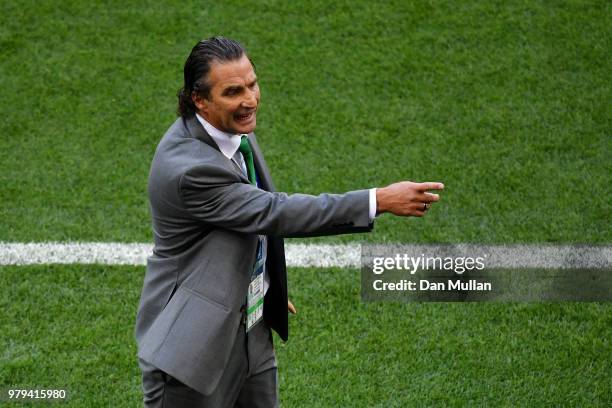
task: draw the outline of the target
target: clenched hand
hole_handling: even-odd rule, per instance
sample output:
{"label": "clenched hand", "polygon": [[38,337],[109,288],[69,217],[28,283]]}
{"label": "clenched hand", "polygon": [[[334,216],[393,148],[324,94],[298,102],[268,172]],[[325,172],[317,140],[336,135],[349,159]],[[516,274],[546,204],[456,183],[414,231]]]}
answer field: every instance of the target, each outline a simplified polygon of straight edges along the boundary
{"label": "clenched hand", "polygon": [[440,198],[438,194],[430,193],[427,190],[443,190],[444,184],[437,182],[428,182],[418,183],[407,181],[401,181],[376,190],[377,208],[377,214],[381,214],[387,212],[400,216],[415,216],[420,217],[426,214],[432,203],[437,202]]}

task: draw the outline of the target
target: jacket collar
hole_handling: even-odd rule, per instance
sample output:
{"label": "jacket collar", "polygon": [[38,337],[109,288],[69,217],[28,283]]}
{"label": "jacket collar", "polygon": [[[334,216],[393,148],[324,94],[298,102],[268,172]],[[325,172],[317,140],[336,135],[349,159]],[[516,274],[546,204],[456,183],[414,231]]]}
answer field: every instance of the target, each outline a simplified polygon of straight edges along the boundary
{"label": "jacket collar", "polygon": [[[266,191],[275,191],[270,175],[269,171],[263,159],[263,155],[257,143],[255,135],[252,133],[248,135],[253,151],[254,163],[257,174],[261,185],[259,187]],[[191,135],[195,138],[203,142],[212,147],[216,150],[225,158],[219,147],[211,136],[206,131],[194,115],[188,118],[183,118],[183,123]],[[240,169],[235,164],[231,167],[240,174],[242,179],[248,181]]]}
{"label": "jacket collar", "polygon": [[212,137],[208,134],[204,128],[199,122],[194,114],[192,117],[182,119],[185,126],[190,134],[195,138],[207,144],[215,149],[221,153],[221,152],[218,146],[214,141]]}

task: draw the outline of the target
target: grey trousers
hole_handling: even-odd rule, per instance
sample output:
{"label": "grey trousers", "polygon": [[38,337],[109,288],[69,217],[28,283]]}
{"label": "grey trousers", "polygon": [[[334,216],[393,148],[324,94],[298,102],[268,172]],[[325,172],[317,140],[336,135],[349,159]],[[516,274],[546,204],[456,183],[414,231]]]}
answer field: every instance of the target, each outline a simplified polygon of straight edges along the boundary
{"label": "grey trousers", "polygon": [[240,323],[228,364],[215,391],[210,395],[206,396],[201,394],[143,360],[139,358],[139,363],[142,373],[142,378],[145,408],[236,408],[240,407],[267,408],[274,408],[279,406],[277,375],[277,367],[272,340],[272,334],[265,322],[261,321],[246,334],[244,325]]}

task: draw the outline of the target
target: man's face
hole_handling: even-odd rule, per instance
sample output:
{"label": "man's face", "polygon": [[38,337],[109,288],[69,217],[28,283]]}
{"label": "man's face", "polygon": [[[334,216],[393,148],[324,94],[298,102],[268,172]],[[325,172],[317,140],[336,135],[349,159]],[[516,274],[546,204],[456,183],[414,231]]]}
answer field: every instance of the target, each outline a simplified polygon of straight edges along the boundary
{"label": "man's face", "polygon": [[211,88],[208,99],[195,95],[193,99],[199,114],[205,118],[208,122],[218,129],[230,133],[249,133],[255,130],[256,124],[256,113],[260,98],[260,93],[256,75],[252,65],[245,54],[241,59],[233,61],[215,62],[211,65],[207,80]]}

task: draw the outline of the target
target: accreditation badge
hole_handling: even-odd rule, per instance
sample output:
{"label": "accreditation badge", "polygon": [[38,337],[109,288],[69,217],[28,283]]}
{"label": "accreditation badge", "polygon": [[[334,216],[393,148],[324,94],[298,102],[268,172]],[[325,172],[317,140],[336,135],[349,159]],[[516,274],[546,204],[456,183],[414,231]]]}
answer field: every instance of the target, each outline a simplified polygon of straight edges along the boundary
{"label": "accreditation badge", "polygon": [[256,260],[254,269],[248,291],[247,300],[247,307],[246,330],[247,332],[258,323],[262,320],[263,316],[264,292],[264,267],[265,261],[263,239],[259,237]]}

